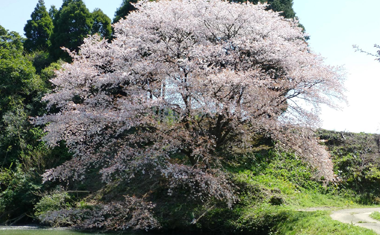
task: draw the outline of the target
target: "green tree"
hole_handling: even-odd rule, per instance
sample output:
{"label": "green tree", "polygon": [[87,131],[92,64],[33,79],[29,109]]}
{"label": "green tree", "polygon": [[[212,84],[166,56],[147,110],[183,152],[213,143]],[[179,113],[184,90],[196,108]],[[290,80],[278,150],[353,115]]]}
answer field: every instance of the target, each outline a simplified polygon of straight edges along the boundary
{"label": "green tree", "polygon": [[92,27],[91,34],[94,34],[99,33],[103,38],[110,39],[112,34],[111,22],[110,18],[99,9],[95,9],[92,13],[93,19],[93,23]]}
{"label": "green tree", "polygon": [[22,51],[23,47],[24,40],[18,33],[14,32],[15,31],[10,32],[1,26],[0,27],[0,58],[9,58],[18,56]]}
{"label": "green tree", "polygon": [[[254,4],[262,3],[266,3],[269,4],[267,8],[267,10],[272,10],[277,12],[281,12],[280,15],[286,18],[291,18],[289,19],[297,18],[295,12],[293,8],[293,0],[248,0],[250,2]],[[230,0],[228,1],[235,2],[245,3],[247,0]],[[305,31],[305,27],[301,24],[298,25],[303,29],[304,33]],[[305,36],[305,40],[309,40],[310,36]]]}
{"label": "green tree", "polygon": [[49,50],[50,54],[54,60],[62,59],[66,60],[70,60],[68,54],[61,49],[61,47],[65,47],[72,51],[77,51],[79,46],[83,43],[84,38],[91,33],[93,22],[93,18],[91,14],[82,0],[65,0],[62,5],[59,11],[55,15],[54,22],[54,27],[53,34],[51,38],[51,42],[52,44]]}
{"label": "green tree", "polygon": [[43,152],[38,154],[36,149],[41,148],[41,142],[39,140],[43,134],[40,128],[33,125],[29,122],[29,116],[42,115],[45,113],[45,107],[40,98],[49,90],[48,80],[54,76],[54,69],[60,68],[60,64],[54,63],[41,71],[41,76],[36,74],[36,70],[31,62],[30,55],[24,56],[23,44],[24,40],[15,32],[9,32],[0,26],[0,168],[8,167],[16,162],[25,163],[30,156],[47,155]]}
{"label": "green tree", "polygon": [[51,61],[52,62],[50,57],[48,51],[34,51],[27,54],[26,55],[27,58],[32,62],[34,67],[35,67],[37,75],[38,74],[40,74],[42,69],[43,69],[50,65]]}
{"label": "green tree", "polygon": [[[279,12],[281,12],[281,15],[285,17],[286,18],[294,18],[297,16],[296,15],[293,8],[293,0],[247,0],[250,2],[254,4],[262,3],[266,3],[270,4],[267,9]],[[120,7],[116,10],[114,20],[113,18],[113,23],[117,22],[122,18],[128,15],[131,11],[136,10],[136,8],[130,3],[135,3],[139,0],[123,0],[123,1]],[[246,0],[229,0],[232,2],[238,2],[242,3],[248,1]],[[301,24],[300,27],[304,28]]]}
{"label": "green tree", "polygon": [[25,34],[27,38],[24,45],[25,50],[29,51],[41,50],[46,51],[50,45],[50,37],[53,31],[53,22],[46,9],[45,4],[43,0],[39,0],[32,14],[31,15],[31,19],[27,21],[27,23],[24,28]]}
{"label": "green tree", "polygon": [[45,134],[41,127],[36,127],[30,123],[29,117],[37,115],[42,116],[45,112],[45,105],[41,102],[41,98],[49,89],[47,81],[55,76],[54,70],[59,68],[60,64],[54,63],[50,66],[42,69],[41,76],[37,75],[30,57],[36,57],[34,52],[25,56],[23,46],[24,40],[20,35],[15,32],[9,32],[0,26],[0,222],[11,222],[18,218],[24,216],[24,220],[28,218],[25,214],[32,214],[33,207],[39,196],[38,197],[35,193],[44,187],[50,187],[41,184],[41,175],[46,169],[61,163],[71,157],[62,143],[59,147],[50,150],[45,143],[40,140]]}
{"label": "green tree", "polygon": [[25,125],[29,125],[27,116],[39,113],[34,111],[40,104],[37,97],[41,97],[45,91],[45,87],[43,82],[37,74],[36,76],[35,69],[30,60],[23,55],[23,43],[24,39],[14,32],[9,32],[0,26],[0,134],[0,156],[3,156],[2,165],[8,164],[19,156],[22,151],[26,146],[27,141],[24,141]]}
{"label": "green tree", "polygon": [[[263,3],[268,3],[269,5],[267,9],[279,12],[281,12],[281,15],[285,17],[286,18],[294,18],[296,14],[295,13],[293,9],[293,0],[247,0],[250,2],[254,4]],[[229,0],[232,2],[238,2],[243,3],[247,1],[245,0]]]}
{"label": "green tree", "polygon": [[[274,10],[272,11],[283,12],[280,14],[286,18],[293,18],[295,17],[295,13],[293,9],[293,0],[249,0],[249,2],[256,4],[260,2],[262,3],[266,3],[270,4],[268,8],[269,9]],[[115,23],[121,19],[122,18],[128,15],[131,11],[136,10],[136,8],[130,3],[135,3],[139,0],[123,0],[123,1],[120,7],[116,10],[114,20],[113,18],[113,23]],[[247,1],[245,0],[231,0],[231,2],[240,2],[242,3]]]}
{"label": "green tree", "polygon": [[293,9],[293,0],[267,0],[268,4],[270,4],[268,8],[274,11],[281,12],[281,15],[285,17],[286,18],[295,18],[296,15]]}
{"label": "green tree", "polygon": [[58,14],[58,9],[53,5],[52,5],[49,10],[49,15],[53,21],[55,19],[57,12]]}
{"label": "green tree", "polygon": [[[296,14],[293,8],[293,0],[267,0],[267,3],[270,4],[268,8],[268,10],[272,10],[274,11],[281,12],[281,14],[280,15],[284,16],[286,18],[297,18],[296,15]],[[301,24],[299,24],[299,27],[303,28],[304,32],[305,31],[305,27]],[[305,36],[305,40],[309,40],[309,36]]]}
{"label": "green tree", "polygon": [[123,1],[120,7],[116,10],[114,20],[113,18],[113,23],[115,23],[119,21],[122,18],[128,15],[131,11],[136,10],[136,8],[130,3],[137,3],[138,0],[123,0]]}

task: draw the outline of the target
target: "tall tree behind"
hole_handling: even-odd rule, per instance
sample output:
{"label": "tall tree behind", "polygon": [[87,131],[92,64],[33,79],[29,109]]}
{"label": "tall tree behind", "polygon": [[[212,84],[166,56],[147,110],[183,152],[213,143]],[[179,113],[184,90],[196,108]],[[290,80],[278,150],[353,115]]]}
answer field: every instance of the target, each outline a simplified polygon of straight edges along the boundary
{"label": "tall tree behind", "polygon": [[[296,15],[293,9],[293,0],[248,0],[250,2],[254,4],[262,3],[266,3],[270,4],[267,9],[267,10],[271,10],[282,13],[280,15],[284,16],[286,18],[295,18],[295,14]],[[247,1],[247,0],[230,0],[230,2],[238,2],[243,3]]]}
{"label": "tall tree behind", "polygon": [[112,34],[111,21],[109,17],[105,14],[104,15],[103,11],[97,8],[92,13],[93,19],[93,23],[92,27],[91,34],[94,34],[99,33],[103,38],[110,39]]}
{"label": "tall tree behind", "polygon": [[55,17],[58,12],[58,9],[53,5],[52,5],[49,10],[49,15],[54,22]]}
{"label": "tall tree behind", "polygon": [[123,1],[120,7],[116,10],[114,20],[113,18],[113,23],[115,23],[117,22],[124,17],[128,15],[131,11],[136,10],[136,8],[130,3],[137,3],[138,0],[123,0]]}
{"label": "tall tree behind", "polygon": [[266,3],[270,4],[268,8],[269,9],[274,10],[272,11],[283,12],[280,14],[286,18],[295,18],[296,15],[293,9],[293,0],[268,0],[264,2],[268,2]]}
{"label": "tall tree behind", "polygon": [[[286,18],[292,18],[290,19],[297,18],[298,20],[298,17],[296,17],[296,14],[293,8],[293,0],[260,0],[260,1],[269,3],[270,4],[267,9],[279,12],[282,12],[279,14],[283,16]],[[301,24],[299,24],[299,27],[301,27],[305,33],[305,27]],[[305,40],[309,40],[310,37],[306,35],[304,36]]]}
{"label": "tall tree behind", "polygon": [[[293,9],[293,0],[249,0],[249,2],[256,4],[260,2],[262,3],[266,3],[270,4],[268,8],[266,8],[274,11],[281,12],[283,12],[280,14],[286,18],[293,18],[295,17],[295,13]],[[136,8],[130,3],[137,3],[138,0],[123,0],[122,4],[121,5],[117,10],[115,13],[115,18],[114,16],[113,23],[117,23],[120,19],[128,15],[131,11],[136,10]],[[248,1],[246,0],[230,0],[230,2],[238,2],[242,3]]]}
{"label": "tall tree behind", "polygon": [[62,59],[65,60],[70,60],[69,55],[60,48],[65,47],[73,51],[77,51],[78,47],[83,43],[83,40],[89,33],[90,35],[93,23],[93,18],[91,14],[82,0],[65,0],[59,11],[55,14],[54,25],[54,29],[53,34],[51,38],[51,46],[49,50],[50,54],[54,60]]}
{"label": "tall tree behind", "polygon": [[46,51],[50,45],[50,37],[53,31],[53,24],[52,20],[47,11],[45,5],[44,0],[39,0],[32,14],[31,15],[31,19],[27,21],[27,23],[24,28],[25,34],[27,39],[24,44],[25,50],[29,51],[29,52],[37,50],[41,50]]}

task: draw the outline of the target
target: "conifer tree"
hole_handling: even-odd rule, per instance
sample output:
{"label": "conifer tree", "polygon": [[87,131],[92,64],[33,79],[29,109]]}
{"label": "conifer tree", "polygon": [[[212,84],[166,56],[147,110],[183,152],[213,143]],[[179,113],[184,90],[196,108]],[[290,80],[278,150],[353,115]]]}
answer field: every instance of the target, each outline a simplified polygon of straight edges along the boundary
{"label": "conifer tree", "polygon": [[[270,4],[267,9],[268,11],[269,9],[274,11],[281,12],[281,15],[285,17],[286,18],[293,18],[295,17],[295,13],[293,9],[293,0],[247,0],[250,2],[254,4],[262,3],[266,3]],[[113,23],[119,22],[118,21],[127,15],[132,11],[137,9],[130,3],[137,3],[138,0],[123,0],[122,4],[121,5],[117,10],[115,13],[115,18],[114,16]],[[232,2],[238,2],[242,3],[247,1],[245,0],[229,0]]]}
{"label": "conifer tree", "polygon": [[267,0],[267,3],[270,4],[268,8],[274,11],[281,12],[281,15],[285,17],[286,18],[295,18],[295,14],[296,15],[293,9],[293,0]]}
{"label": "conifer tree", "polygon": [[95,9],[92,13],[93,20],[93,24],[91,32],[91,34],[94,34],[99,33],[103,38],[110,39],[112,34],[111,21],[109,17],[105,14],[104,14],[102,10],[98,9]]}
{"label": "conifer tree", "polygon": [[58,11],[58,9],[53,5],[52,5],[49,10],[49,15],[54,22],[54,20],[56,15]]}
{"label": "conifer tree", "polygon": [[31,19],[27,21],[27,23],[24,28],[25,34],[27,38],[24,45],[26,51],[30,51],[41,50],[46,51],[50,45],[50,37],[53,31],[53,24],[52,20],[47,11],[45,5],[44,0],[39,0],[32,14],[31,15]]}
{"label": "conifer tree", "polygon": [[[269,4],[266,10],[272,10],[278,12],[280,12],[280,15],[286,18],[290,19],[297,18],[295,12],[293,8],[293,0],[248,0],[248,2],[255,4],[261,3],[265,3]],[[246,0],[230,0],[228,1],[234,2],[238,2],[242,3],[246,2]],[[309,40],[310,36],[306,35],[304,36],[305,40]],[[301,24],[298,25],[303,29],[304,33],[305,31],[305,27]]]}
{"label": "conifer tree", "polygon": [[121,5],[117,10],[115,13],[115,18],[114,16],[113,23],[119,22],[118,21],[128,15],[131,11],[136,10],[136,8],[130,3],[137,3],[137,0],[123,0],[122,4]]}
{"label": "conifer tree", "polygon": [[93,23],[93,19],[91,14],[82,0],[65,0],[59,11],[55,14],[54,25],[54,29],[53,34],[51,38],[51,46],[49,52],[53,59],[56,60],[60,59],[69,60],[69,57],[67,53],[61,49],[62,46],[71,50],[76,51],[79,45],[83,44],[83,39],[88,36],[91,32],[92,27]]}

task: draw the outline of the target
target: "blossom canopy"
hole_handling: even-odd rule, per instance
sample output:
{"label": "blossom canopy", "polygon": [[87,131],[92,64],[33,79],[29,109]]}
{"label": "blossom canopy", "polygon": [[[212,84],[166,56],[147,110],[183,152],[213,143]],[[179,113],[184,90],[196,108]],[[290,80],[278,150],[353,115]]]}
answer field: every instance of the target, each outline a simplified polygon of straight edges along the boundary
{"label": "blossom canopy", "polygon": [[78,53],[71,52],[73,62],[64,66],[51,81],[55,86],[54,91],[43,98],[51,109],[60,111],[36,119],[39,124],[47,124],[45,140],[52,145],[64,140],[75,156],[72,160],[44,174],[45,180],[76,178],[84,177],[88,167],[99,167],[105,181],[111,181],[116,175],[129,179],[140,173],[166,180],[169,195],[174,194],[177,187],[186,187],[193,199],[206,200],[210,197],[225,201],[231,205],[235,199],[233,187],[222,169],[227,157],[241,150],[250,151],[253,136],[263,134],[275,140],[279,146],[296,151],[313,165],[327,178],[332,179],[332,165],[327,153],[312,136],[312,129],[318,125],[318,108],[320,104],[334,105],[330,98],[343,99],[343,79],[337,68],[325,65],[322,58],[312,53],[304,39],[304,35],[296,20],[289,20],[272,11],[265,11],[266,5],[240,4],[217,0],[163,0],[156,2],[144,1],[135,5],[138,10],[130,13],[127,18],[114,24],[115,39],[110,43],[96,35],[86,38]]}

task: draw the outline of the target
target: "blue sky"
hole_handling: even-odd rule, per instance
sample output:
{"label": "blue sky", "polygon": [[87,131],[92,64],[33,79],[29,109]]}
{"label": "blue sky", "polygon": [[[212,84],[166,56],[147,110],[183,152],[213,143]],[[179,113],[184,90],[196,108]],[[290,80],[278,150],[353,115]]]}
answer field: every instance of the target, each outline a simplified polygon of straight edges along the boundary
{"label": "blue sky", "polygon": [[323,122],[323,128],[334,130],[358,132],[367,132],[376,133],[380,132],[380,107],[379,103],[380,87],[380,62],[375,61],[373,57],[355,51],[352,47],[353,43],[358,45],[363,49],[375,53],[374,43],[380,44],[380,31],[379,29],[380,15],[377,10],[380,9],[380,0],[317,0],[294,0],[294,9],[301,22],[305,27],[307,32],[311,37],[309,44],[312,50],[326,58],[326,63],[334,65],[344,65],[347,73],[346,82],[347,95],[349,104],[341,111],[335,111],[328,108],[323,109],[321,115]]}
{"label": "blue sky", "polygon": [[[23,35],[24,33],[23,29],[26,23],[30,18],[31,13],[33,12],[38,0],[0,0],[0,25],[9,30],[18,32]],[[122,0],[83,0],[89,10],[92,11],[96,8],[99,8],[106,14],[110,17],[111,21],[113,20],[116,9],[121,6]],[[63,0],[44,0],[46,6],[49,11],[50,5],[55,5],[58,10],[62,4]]]}
{"label": "blue sky", "polygon": [[[357,52],[351,47],[355,43],[365,50],[372,52],[377,51],[372,47],[376,43],[380,44],[380,32],[378,25],[380,18],[378,11],[380,4],[379,0],[305,0],[294,0],[294,8],[297,15],[311,37],[309,43],[312,50],[326,58],[326,63],[333,65],[343,65],[347,73],[346,81],[347,95],[349,104],[340,111],[336,111],[325,107],[322,109],[321,116],[323,123],[322,128],[341,131],[364,132],[380,132],[380,107],[378,103],[380,92],[380,62],[375,61],[373,57]],[[23,28],[37,4],[37,0],[0,0],[0,25],[9,30],[18,32],[23,35]],[[112,19],[116,10],[123,0],[83,0],[90,11],[99,8]],[[62,0],[44,0],[48,9],[53,4],[58,8],[62,5]]]}

